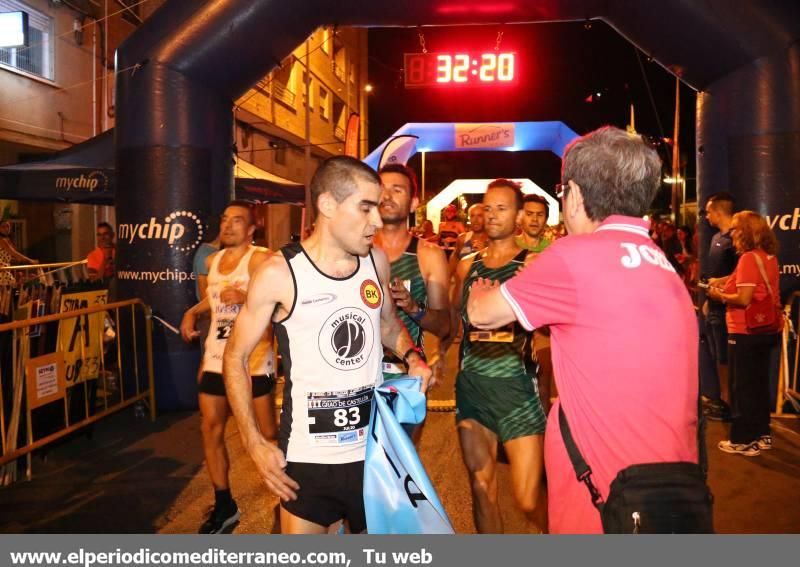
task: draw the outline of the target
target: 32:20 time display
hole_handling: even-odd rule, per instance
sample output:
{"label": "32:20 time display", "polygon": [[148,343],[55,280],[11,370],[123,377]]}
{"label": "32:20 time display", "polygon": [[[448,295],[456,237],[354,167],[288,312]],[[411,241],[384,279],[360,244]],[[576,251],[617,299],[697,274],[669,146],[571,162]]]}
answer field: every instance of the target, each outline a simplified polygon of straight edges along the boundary
{"label": "32:20 time display", "polygon": [[440,86],[451,84],[496,84],[501,83],[508,84],[514,82],[516,78],[516,60],[515,53],[490,52],[478,54],[455,53],[421,53],[405,55],[405,82],[407,87]]}

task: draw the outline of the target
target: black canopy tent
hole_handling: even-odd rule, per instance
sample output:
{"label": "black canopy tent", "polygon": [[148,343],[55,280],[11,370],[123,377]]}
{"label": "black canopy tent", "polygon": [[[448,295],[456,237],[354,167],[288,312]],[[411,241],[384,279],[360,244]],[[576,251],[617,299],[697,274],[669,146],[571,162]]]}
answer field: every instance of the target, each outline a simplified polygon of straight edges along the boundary
{"label": "black canopy tent", "polygon": [[[0,166],[0,199],[57,202],[114,206],[116,191],[114,133],[112,129],[86,141],[59,152],[45,160]],[[303,205],[305,192],[302,184],[289,181],[265,171],[240,159],[236,166],[235,193],[236,199],[246,199],[264,203],[283,203]]]}
{"label": "black canopy tent", "polygon": [[115,184],[114,173],[114,146],[113,129],[59,152],[44,160],[4,166],[0,167],[0,198],[14,200],[49,201],[106,205],[114,205]]}

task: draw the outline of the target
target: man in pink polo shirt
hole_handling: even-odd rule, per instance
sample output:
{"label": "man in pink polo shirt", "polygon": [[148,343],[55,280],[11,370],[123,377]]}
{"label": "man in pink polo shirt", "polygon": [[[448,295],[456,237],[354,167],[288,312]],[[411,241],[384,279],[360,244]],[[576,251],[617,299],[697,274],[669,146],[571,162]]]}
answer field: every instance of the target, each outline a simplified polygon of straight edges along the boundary
{"label": "man in pink polo shirt", "polygon": [[619,471],[633,464],[675,461],[697,462],[697,328],[690,296],[664,254],[648,236],[648,223],[642,219],[658,188],[661,166],[657,153],[638,138],[614,127],[604,127],[573,142],[566,150],[559,189],[565,223],[570,236],[553,243],[521,273],[501,286],[484,280],[473,284],[467,308],[474,326],[490,329],[517,319],[528,330],[547,325],[551,330],[553,365],[560,398],[550,415],[545,436],[545,462],[548,486],[549,524],[551,533],[602,533],[601,519],[584,484],[578,481],[562,440],[557,417],[558,405],[562,404],[577,447],[593,471],[593,482],[606,500],[610,484]]}

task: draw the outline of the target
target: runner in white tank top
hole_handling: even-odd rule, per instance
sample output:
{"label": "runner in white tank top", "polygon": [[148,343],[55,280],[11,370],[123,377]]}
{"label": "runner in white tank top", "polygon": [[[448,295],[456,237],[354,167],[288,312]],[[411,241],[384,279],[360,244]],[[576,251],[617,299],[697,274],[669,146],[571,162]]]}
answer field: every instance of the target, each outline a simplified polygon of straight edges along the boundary
{"label": "runner in white tank top", "polygon": [[[228,475],[229,463],[224,438],[224,432],[229,412],[222,372],[223,354],[234,322],[246,297],[252,272],[269,257],[269,250],[250,245],[255,227],[252,207],[249,203],[233,201],[224,211],[220,225],[220,238],[223,249],[207,257],[208,277],[207,294],[204,300],[186,312],[180,328],[185,339],[190,340],[199,334],[194,330],[196,314],[211,309],[211,326],[205,342],[205,350],[198,385],[203,441],[206,463],[215,491],[215,505],[207,520],[200,529],[200,533],[222,533],[231,531],[238,522],[240,514],[230,492]],[[273,393],[274,387],[272,346],[267,334],[262,333],[249,360],[248,373],[253,400],[252,406],[258,418],[260,431],[270,439],[276,436]]]}
{"label": "runner in white tank top", "polygon": [[[227,288],[232,287],[246,292],[250,283],[249,263],[255,251],[266,252],[266,249],[248,245],[248,250],[231,273],[221,274],[218,267],[225,251],[215,253],[209,257],[210,265],[207,282],[207,293],[211,316],[210,330],[206,339],[202,367],[203,372],[222,374],[222,356],[235,320],[241,307],[238,303],[226,304],[221,301],[220,295]],[[264,339],[258,343],[250,357],[249,368],[252,376],[273,374],[273,354],[270,342],[265,335]]]}
{"label": "runner in white tank top", "polygon": [[296,299],[288,316],[273,324],[279,344],[286,380],[279,438],[279,446],[289,462],[338,464],[363,460],[373,390],[381,374],[380,308],[383,300],[377,275],[371,255],[365,258],[355,257],[357,270],[347,277],[331,277],[320,272],[299,244],[292,244],[281,250],[289,265],[296,291]]}
{"label": "runner in white tank top", "polygon": [[[255,273],[248,298],[237,319],[224,356],[225,377],[231,405],[245,445],[270,490],[282,499],[281,526],[283,533],[325,533],[329,525],[345,517],[354,533],[366,529],[362,492],[364,452],[372,391],[379,376],[383,345],[407,360],[410,374],[422,376],[425,390],[432,375],[398,318],[388,288],[390,269],[385,255],[376,249],[370,254],[375,232],[382,224],[377,210],[381,192],[380,179],[372,169],[354,158],[338,156],[327,160],[318,168],[311,183],[312,202],[317,213],[314,233],[300,245],[289,246],[265,262]],[[268,443],[259,432],[251,408],[246,365],[249,356],[269,321],[273,320],[287,378],[281,422],[280,448]]]}

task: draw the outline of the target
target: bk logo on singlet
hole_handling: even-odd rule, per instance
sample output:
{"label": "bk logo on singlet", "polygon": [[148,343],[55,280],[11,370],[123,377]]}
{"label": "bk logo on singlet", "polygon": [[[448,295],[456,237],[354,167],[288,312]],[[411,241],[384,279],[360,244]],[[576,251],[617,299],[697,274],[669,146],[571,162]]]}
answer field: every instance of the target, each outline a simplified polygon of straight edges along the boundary
{"label": "bk logo on singlet", "polygon": [[360,294],[363,301],[367,306],[374,309],[380,307],[381,303],[381,292],[379,286],[373,281],[367,278],[361,285],[360,290]]}
{"label": "bk logo on singlet", "polygon": [[374,330],[371,319],[365,311],[356,307],[349,307],[338,310],[327,319],[320,330],[318,346],[322,356],[329,365],[338,370],[355,370],[364,366],[373,347]]}

